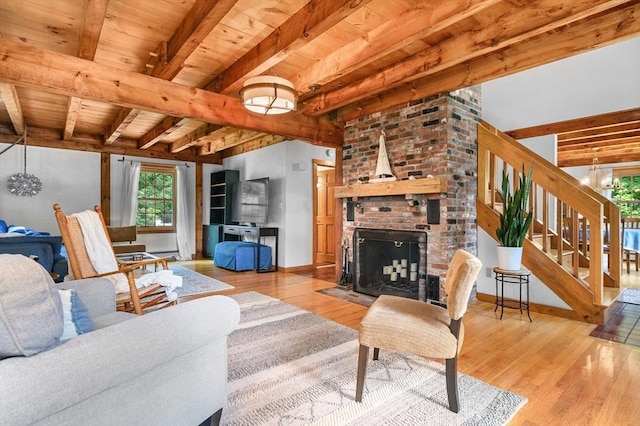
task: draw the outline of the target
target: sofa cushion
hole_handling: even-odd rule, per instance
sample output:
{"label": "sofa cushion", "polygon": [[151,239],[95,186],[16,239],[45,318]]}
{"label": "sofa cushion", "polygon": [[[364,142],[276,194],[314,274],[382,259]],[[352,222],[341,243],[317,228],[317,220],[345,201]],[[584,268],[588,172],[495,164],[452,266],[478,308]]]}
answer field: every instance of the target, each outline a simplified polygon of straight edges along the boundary
{"label": "sofa cushion", "polygon": [[65,290],[58,290],[62,302],[64,331],[60,339],[62,341],[78,335],[90,332],[95,330],[93,322],[86,307],[75,290],[71,289]]}
{"label": "sofa cushion", "polygon": [[54,288],[54,283],[48,272],[36,262],[22,255],[0,254],[0,359],[15,356],[28,356],[36,354],[59,343],[59,339],[63,331],[63,314],[61,302],[58,292]]}

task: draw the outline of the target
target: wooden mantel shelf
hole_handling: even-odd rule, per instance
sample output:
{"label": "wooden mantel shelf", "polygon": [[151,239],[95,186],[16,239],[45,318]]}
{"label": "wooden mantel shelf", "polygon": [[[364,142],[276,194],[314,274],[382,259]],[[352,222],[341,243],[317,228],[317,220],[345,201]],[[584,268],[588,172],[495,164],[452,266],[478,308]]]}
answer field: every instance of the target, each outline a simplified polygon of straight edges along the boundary
{"label": "wooden mantel shelf", "polygon": [[341,186],[334,187],[335,198],[363,197],[384,196],[396,195],[417,194],[447,193],[447,179],[440,177],[424,178],[419,179],[384,182],[366,183]]}

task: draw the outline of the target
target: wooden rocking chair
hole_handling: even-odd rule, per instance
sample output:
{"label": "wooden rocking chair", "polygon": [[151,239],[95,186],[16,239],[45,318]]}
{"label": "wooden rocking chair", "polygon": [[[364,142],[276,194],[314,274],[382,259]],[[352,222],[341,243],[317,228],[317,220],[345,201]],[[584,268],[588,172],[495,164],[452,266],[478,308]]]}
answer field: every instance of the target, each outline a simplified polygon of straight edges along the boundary
{"label": "wooden rocking chair", "polygon": [[[116,308],[121,311],[133,312],[141,316],[146,308],[153,307],[162,308],[176,304],[176,300],[171,302],[167,298],[164,288],[160,285],[155,284],[140,288],[136,287],[134,272],[145,268],[149,265],[153,265],[156,270],[160,264],[163,269],[167,269],[167,258],[156,258],[123,264],[120,265],[118,270],[100,274],[96,272],[87,252],[83,234],[77,216],[67,216],[63,213],[59,204],[54,204],[55,215],[67,253],[70,266],[75,279],[103,277],[121,273],[126,275],[129,286],[129,293],[116,293]],[[95,206],[94,209],[98,215],[103,226],[106,238],[111,247],[111,242],[101,210],[99,206]],[[111,255],[117,260],[112,248]]]}

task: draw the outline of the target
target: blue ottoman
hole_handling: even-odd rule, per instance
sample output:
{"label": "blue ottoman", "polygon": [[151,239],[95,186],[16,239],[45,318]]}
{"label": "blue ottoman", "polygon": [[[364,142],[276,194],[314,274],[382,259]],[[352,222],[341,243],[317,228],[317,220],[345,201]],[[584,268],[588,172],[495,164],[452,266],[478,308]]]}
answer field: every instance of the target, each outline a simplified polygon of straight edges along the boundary
{"label": "blue ottoman", "polygon": [[[253,242],[235,241],[221,242],[215,245],[214,254],[214,265],[234,271],[239,271],[256,270],[255,261],[258,244]],[[271,247],[264,245],[260,245],[260,250],[259,269],[264,270],[270,270],[272,264]]]}

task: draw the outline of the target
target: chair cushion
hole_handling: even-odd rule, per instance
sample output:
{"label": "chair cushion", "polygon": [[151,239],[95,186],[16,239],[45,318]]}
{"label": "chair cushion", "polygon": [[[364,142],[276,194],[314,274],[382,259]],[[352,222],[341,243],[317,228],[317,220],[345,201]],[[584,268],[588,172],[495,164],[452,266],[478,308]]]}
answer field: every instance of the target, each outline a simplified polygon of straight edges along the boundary
{"label": "chair cushion", "polygon": [[0,359],[16,356],[31,356],[58,344],[63,331],[63,314],[61,302],[58,292],[54,288],[54,283],[48,272],[36,262],[22,255],[0,254]]}
{"label": "chair cushion", "polygon": [[[362,345],[395,351],[408,352],[421,356],[439,358],[451,358],[455,357],[459,348],[458,341],[449,330],[450,318],[446,309],[441,307],[416,300],[394,296],[382,295],[371,306],[360,325],[359,340]],[[463,330],[459,336],[463,336]]]}

